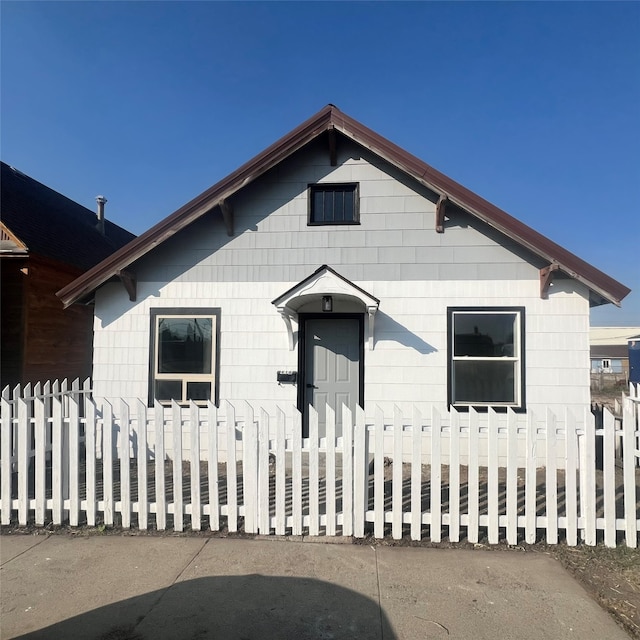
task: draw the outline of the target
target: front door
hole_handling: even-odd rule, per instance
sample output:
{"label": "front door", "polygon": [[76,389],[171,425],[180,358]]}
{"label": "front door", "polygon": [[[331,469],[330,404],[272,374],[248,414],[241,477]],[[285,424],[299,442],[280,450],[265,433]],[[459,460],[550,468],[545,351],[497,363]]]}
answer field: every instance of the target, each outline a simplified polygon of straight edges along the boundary
{"label": "front door", "polygon": [[354,413],[357,404],[362,402],[361,394],[362,356],[363,345],[362,332],[362,320],[358,317],[307,318],[304,329],[304,400],[303,404],[304,420],[304,436],[308,435],[308,407],[313,406],[318,412],[319,436],[324,437],[326,433],[326,405],[332,407],[336,413],[336,435],[342,435],[342,404],[346,404]]}

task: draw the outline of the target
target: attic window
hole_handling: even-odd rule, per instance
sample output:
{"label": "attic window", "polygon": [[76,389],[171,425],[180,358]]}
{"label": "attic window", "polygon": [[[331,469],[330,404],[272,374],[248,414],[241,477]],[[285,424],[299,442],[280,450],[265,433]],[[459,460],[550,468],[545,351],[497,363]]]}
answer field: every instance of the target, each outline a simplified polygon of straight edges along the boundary
{"label": "attic window", "polygon": [[358,183],[342,183],[340,184],[321,184],[309,185],[309,210],[308,225],[359,224],[359,208]]}

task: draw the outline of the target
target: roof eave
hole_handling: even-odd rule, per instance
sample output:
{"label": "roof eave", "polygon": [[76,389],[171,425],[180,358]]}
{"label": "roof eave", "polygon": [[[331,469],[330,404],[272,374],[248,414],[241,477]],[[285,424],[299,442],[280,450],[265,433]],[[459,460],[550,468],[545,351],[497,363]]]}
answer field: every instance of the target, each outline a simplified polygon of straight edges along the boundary
{"label": "roof eave", "polygon": [[468,212],[550,263],[557,264],[563,272],[581,282],[604,300],[619,306],[622,299],[630,292],[628,288],[521,222],[342,112],[332,105],[327,106],[222,180],[195,198],[63,289],[57,294],[66,307],[83,298],[175,233],[214,208],[220,203],[303,147],[323,132],[332,127],[406,173],[437,194],[445,194],[454,205]]}
{"label": "roof eave", "polygon": [[323,109],[226,177],[158,223],[87,272],[80,278],[63,288],[56,294],[61,300],[65,308],[85,297],[124,268],[142,257],[152,249],[201,216],[214,208],[223,200],[271,169],[329,128],[335,107],[329,105]]}
{"label": "roof eave", "polygon": [[[336,120],[336,129],[361,144],[386,161],[399,168],[438,195],[446,195],[454,205],[468,212],[538,256],[558,266],[566,274],[582,283],[605,300],[619,307],[631,290],[515,218],[467,189],[393,143],[379,136],[374,132],[345,114],[340,113]],[[596,282],[599,280],[606,282],[606,288]],[[593,275],[598,276],[594,282]]]}

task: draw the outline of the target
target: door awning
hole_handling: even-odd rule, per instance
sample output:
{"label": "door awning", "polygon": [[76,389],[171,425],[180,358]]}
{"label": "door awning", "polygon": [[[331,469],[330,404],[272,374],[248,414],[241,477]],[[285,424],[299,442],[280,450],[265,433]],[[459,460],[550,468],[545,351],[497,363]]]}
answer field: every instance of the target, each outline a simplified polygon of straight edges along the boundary
{"label": "door awning", "polygon": [[375,297],[338,273],[327,265],[323,265],[313,273],[272,301],[283,318],[287,327],[290,351],[294,349],[294,338],[291,318],[297,318],[298,310],[305,305],[316,300],[320,300],[327,295],[338,301],[342,300],[357,303],[368,316],[368,348],[373,351],[374,341],[374,320],[380,301]]}

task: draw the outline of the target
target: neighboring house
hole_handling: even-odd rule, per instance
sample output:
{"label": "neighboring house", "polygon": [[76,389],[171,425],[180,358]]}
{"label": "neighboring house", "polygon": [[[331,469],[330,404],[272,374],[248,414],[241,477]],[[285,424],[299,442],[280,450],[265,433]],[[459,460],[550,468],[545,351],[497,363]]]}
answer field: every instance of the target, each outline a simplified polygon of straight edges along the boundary
{"label": "neighboring house", "polygon": [[618,374],[628,380],[629,372],[629,340],[640,333],[640,327],[591,327],[590,334],[590,347],[591,369],[592,373]]}
{"label": "neighboring house", "polygon": [[[97,397],[170,401],[248,401],[269,411],[298,405],[306,419],[309,405],[318,407],[322,426],[325,400],[333,407],[362,405],[370,416],[378,405],[387,413],[396,405],[410,413],[412,407],[510,407],[521,413],[533,408],[586,407],[589,402],[589,307],[622,301],[629,289],[330,105],[216,184],[57,293],[65,305],[95,300],[94,392]],[[541,215],[556,215],[553,205],[538,193]]]}
{"label": "neighboring house", "polygon": [[634,384],[640,384],[640,334],[631,337],[628,342],[629,368],[628,381]]}
{"label": "neighboring house", "polygon": [[87,377],[91,375],[92,359],[93,309],[79,304],[65,311],[55,292],[134,238],[133,234],[108,221],[99,221],[95,213],[40,183],[3,162],[1,166],[0,255],[1,287],[1,386],[31,383],[59,378]]}

